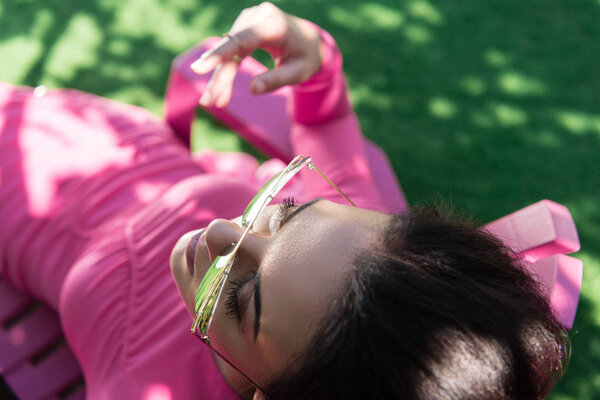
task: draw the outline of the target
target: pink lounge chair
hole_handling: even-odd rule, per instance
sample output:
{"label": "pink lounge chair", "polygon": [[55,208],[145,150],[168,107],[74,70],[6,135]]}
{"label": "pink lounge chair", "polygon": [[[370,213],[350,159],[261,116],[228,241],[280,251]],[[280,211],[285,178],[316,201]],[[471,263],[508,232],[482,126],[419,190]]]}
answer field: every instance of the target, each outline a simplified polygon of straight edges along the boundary
{"label": "pink lounge chair", "polygon": [[[0,281],[0,374],[19,399],[85,399],[85,387],[79,366],[64,339],[58,317],[54,311],[15,289],[5,282]],[[530,271],[538,277],[547,291],[553,308],[564,326],[571,329],[578,301],[582,277],[582,261],[565,255],[579,250],[579,241],[573,220],[565,207],[547,199],[485,225],[486,229],[509,244],[527,264]],[[265,67],[248,57],[243,63],[243,73],[236,79],[233,100],[227,108],[208,110],[214,115],[267,155],[286,161],[292,157],[288,136],[290,124],[285,112],[288,89],[281,89],[269,96],[253,97],[247,91],[250,75],[262,72]],[[166,120],[184,140],[189,140],[190,128],[198,101],[206,85],[209,75],[196,75],[189,68],[190,63],[203,53],[210,41],[178,57],[173,63],[166,96]],[[381,184],[392,181],[393,171],[384,153],[371,143],[365,142],[370,166],[377,176],[383,177],[377,187],[393,209],[406,202],[399,185]]]}
{"label": "pink lounge chair", "polygon": [[580,245],[574,222],[568,209],[564,206],[549,200],[543,200],[488,224],[483,228],[508,244],[525,263],[527,268],[541,283],[550,299],[551,306],[561,323],[568,329],[572,328],[579,298],[583,275],[583,265],[582,261],[566,255],[580,250]]}
{"label": "pink lounge chair", "polygon": [[[541,280],[550,297],[552,306],[564,326],[570,329],[573,323],[582,282],[582,261],[564,255],[578,251],[580,247],[576,229],[569,211],[563,206],[548,200],[544,200],[486,225],[486,229],[504,241],[521,256],[531,272]],[[268,156],[276,157],[287,163],[294,155],[289,141],[290,123],[287,113],[286,100],[290,94],[290,88],[282,88],[268,96],[252,96],[248,90],[251,78],[264,72],[267,68],[251,57],[247,57],[243,61],[235,81],[232,102],[223,109],[213,107],[208,109],[210,113]],[[211,74],[197,75],[190,68],[190,64],[221,38],[210,38],[202,44],[177,57],[173,63],[166,95],[165,112],[167,121],[184,140],[189,141],[191,126],[199,100],[206,87]],[[369,141],[364,141],[370,167],[376,180],[377,188],[389,209],[405,209],[408,205],[385,153]],[[395,182],[395,186],[388,183]]]}
{"label": "pink lounge chair", "polygon": [[4,281],[0,281],[0,371],[5,381],[18,399],[58,399],[81,400],[85,399],[85,390],[81,368],[65,341],[58,316],[55,311],[17,290]]}

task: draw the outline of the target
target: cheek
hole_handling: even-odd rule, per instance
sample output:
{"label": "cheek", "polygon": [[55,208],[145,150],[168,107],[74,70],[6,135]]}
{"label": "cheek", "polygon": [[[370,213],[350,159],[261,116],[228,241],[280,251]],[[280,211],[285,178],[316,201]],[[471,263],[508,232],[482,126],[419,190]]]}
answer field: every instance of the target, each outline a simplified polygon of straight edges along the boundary
{"label": "cheek", "polygon": [[[224,354],[234,356],[239,353],[241,348],[243,350],[245,344],[243,336],[237,319],[228,315],[226,305],[229,296],[229,292],[232,287],[231,282],[226,282],[225,286],[217,303],[216,307],[208,334],[214,347]],[[238,280],[239,275],[233,270],[228,279]]]}
{"label": "cheek", "polygon": [[217,308],[214,318],[208,333],[210,340],[212,346],[234,364],[246,372],[258,378],[258,371],[262,371],[264,368],[263,356],[258,345],[252,342],[245,340],[240,330],[236,320],[226,316],[222,308]]}
{"label": "cheek", "polygon": [[239,346],[238,337],[240,336],[235,334],[236,331],[235,320],[226,316],[223,304],[225,299],[221,298],[214,315],[208,334],[211,340],[211,343],[220,351],[227,355],[230,353],[230,349],[234,349]]}

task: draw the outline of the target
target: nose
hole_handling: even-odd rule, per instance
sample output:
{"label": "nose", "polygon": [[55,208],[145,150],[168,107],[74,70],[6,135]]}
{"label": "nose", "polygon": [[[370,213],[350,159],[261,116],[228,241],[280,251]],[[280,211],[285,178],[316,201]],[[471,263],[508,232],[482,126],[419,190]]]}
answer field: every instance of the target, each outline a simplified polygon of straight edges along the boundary
{"label": "nose", "polygon": [[[235,223],[225,219],[215,219],[208,226],[205,235],[206,244],[211,261],[224,251],[231,243],[238,242],[243,235],[244,229]],[[258,262],[262,258],[261,255],[265,245],[265,238],[260,235],[249,233],[244,240],[238,252],[251,257]]]}

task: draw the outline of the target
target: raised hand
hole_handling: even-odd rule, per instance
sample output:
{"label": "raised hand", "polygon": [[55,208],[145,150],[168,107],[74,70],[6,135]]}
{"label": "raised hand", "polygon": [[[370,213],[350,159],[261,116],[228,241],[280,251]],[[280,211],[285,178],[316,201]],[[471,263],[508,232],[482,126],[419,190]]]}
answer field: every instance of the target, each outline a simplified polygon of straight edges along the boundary
{"label": "raised hand", "polygon": [[250,86],[251,92],[256,95],[271,91],[285,85],[297,84],[311,77],[321,67],[322,53],[320,37],[312,24],[307,21],[287,14],[271,3],[265,2],[257,6],[243,10],[235,21],[231,29],[220,42],[194,62],[191,67],[196,72],[202,74],[214,70],[205,92],[200,100],[200,104],[206,107],[210,106],[223,107],[227,105],[231,98],[233,82],[241,60],[257,48],[261,48],[270,53],[276,63],[274,68],[252,79]]}

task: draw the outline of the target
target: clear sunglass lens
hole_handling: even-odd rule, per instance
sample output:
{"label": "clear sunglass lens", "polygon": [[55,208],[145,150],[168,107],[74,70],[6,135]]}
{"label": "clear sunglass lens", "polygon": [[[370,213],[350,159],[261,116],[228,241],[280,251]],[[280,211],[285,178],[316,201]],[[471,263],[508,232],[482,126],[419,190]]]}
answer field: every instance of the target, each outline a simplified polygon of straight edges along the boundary
{"label": "clear sunglass lens", "polygon": [[249,223],[255,219],[265,203],[268,202],[270,196],[271,196],[273,189],[277,182],[284,173],[286,171],[282,171],[271,178],[259,191],[251,201],[247,207],[242,215],[242,226],[247,227]]}
{"label": "clear sunglass lens", "polygon": [[275,175],[263,186],[252,200],[242,215],[242,225],[246,227],[249,224],[256,219],[258,215],[263,209],[292,177],[297,174],[300,169],[305,165],[311,161],[310,157],[306,157],[299,155],[293,159],[283,171]]}
{"label": "clear sunglass lens", "polygon": [[[197,329],[202,337],[206,337],[206,335],[214,314],[215,308],[223,288],[232,265],[235,261],[234,250],[237,244],[233,244],[215,259],[206,273],[196,293],[195,302],[196,317],[192,327],[193,332]],[[264,208],[290,179],[305,165],[310,162],[310,157],[297,156],[283,171],[275,175],[263,186],[252,200],[242,215],[242,226],[249,229]]]}
{"label": "clear sunglass lens", "polygon": [[195,310],[197,315],[192,328],[197,328],[202,337],[206,335],[214,314],[215,308],[232,265],[237,261],[237,252],[233,253],[237,244],[233,243],[219,256],[217,256],[206,273],[196,293],[195,300]]}

